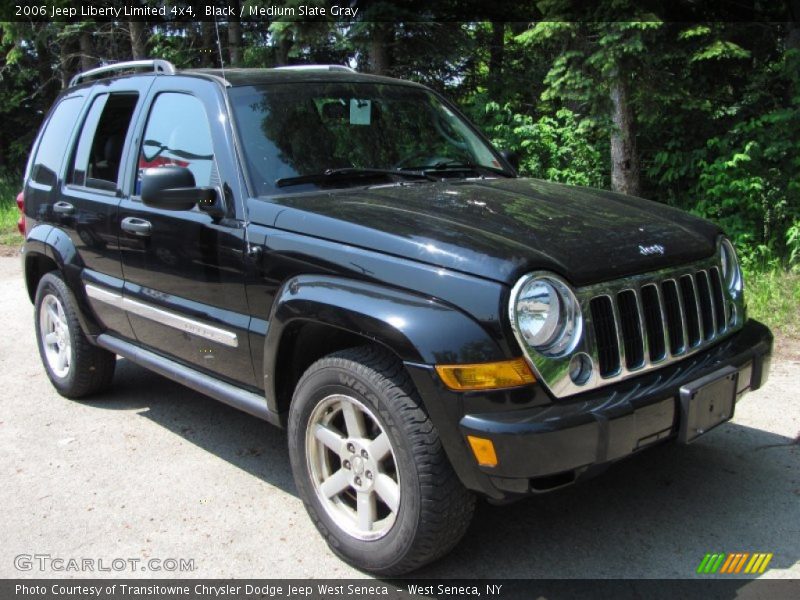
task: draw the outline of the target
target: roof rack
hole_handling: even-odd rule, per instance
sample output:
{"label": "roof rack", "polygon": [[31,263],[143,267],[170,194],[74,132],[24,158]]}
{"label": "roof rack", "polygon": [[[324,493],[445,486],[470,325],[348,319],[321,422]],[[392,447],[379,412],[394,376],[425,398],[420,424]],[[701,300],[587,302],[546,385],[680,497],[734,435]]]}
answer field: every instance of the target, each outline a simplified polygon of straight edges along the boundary
{"label": "roof rack", "polygon": [[68,87],[72,87],[90,78],[98,75],[131,69],[149,69],[156,73],[161,73],[170,75],[175,74],[176,70],[173,64],[168,61],[161,59],[151,59],[149,60],[140,60],[120,62],[110,64],[102,66],[77,74],[71,79]]}
{"label": "roof rack", "polygon": [[306,71],[323,70],[332,71],[357,72],[349,66],[339,65],[316,65],[312,64],[310,65],[292,65],[276,67],[273,69],[278,70],[287,70]]}

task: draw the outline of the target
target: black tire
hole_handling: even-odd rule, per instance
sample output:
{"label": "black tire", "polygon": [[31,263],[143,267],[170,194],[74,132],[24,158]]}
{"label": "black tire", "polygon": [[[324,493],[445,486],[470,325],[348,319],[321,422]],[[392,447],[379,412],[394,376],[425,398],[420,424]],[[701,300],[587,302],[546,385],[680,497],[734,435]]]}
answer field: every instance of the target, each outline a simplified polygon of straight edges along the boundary
{"label": "black tire", "polygon": [[[296,387],[290,410],[288,428],[289,451],[297,489],[313,522],[334,552],[354,567],[385,576],[394,576],[408,573],[448,553],[462,538],[471,521],[475,504],[474,494],[465,489],[454,472],[444,452],[436,429],[424,410],[407,372],[396,358],[381,348],[365,346],[334,353],[314,363],[302,376]],[[314,483],[306,436],[309,424],[316,407],[341,395],[351,397],[369,410],[391,443],[391,461],[396,467],[400,502],[392,525],[380,539],[360,539],[344,530],[330,514],[330,504],[323,505],[318,493],[320,486]],[[343,494],[355,494],[356,488],[348,488]]]}
{"label": "black tire", "polygon": [[[37,288],[35,303],[35,325],[38,347],[41,359],[48,377],[58,393],[65,397],[73,399],[81,398],[108,388],[112,382],[117,356],[90,343],[84,334],[78,319],[76,299],[57,271],[46,274],[42,277]],[[70,362],[65,373],[59,373],[48,357],[45,340],[46,333],[43,329],[42,311],[48,309],[42,305],[46,302],[51,306],[53,296],[60,304],[68,333],[68,351]]]}

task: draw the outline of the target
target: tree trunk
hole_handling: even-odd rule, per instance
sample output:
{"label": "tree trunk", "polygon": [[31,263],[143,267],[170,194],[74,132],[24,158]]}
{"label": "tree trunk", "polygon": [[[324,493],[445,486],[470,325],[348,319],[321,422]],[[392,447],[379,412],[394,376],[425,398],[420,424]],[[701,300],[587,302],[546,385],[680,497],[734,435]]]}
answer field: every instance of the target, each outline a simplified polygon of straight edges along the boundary
{"label": "tree trunk", "polygon": [[502,83],[502,73],[504,57],[504,46],[505,22],[491,22],[492,28],[489,49],[489,95],[492,100],[498,101],[501,95]]}
{"label": "tree trunk", "polygon": [[[787,31],[785,45],[785,53],[793,52],[800,52],[800,0],[791,0],[789,4],[789,16],[790,20],[787,24]],[[800,94],[800,79],[794,77],[791,84],[787,86],[786,93],[786,98],[787,106],[790,106],[793,98]],[[795,65],[799,59],[795,57]]]}
{"label": "tree trunk", "polygon": [[230,67],[236,67],[241,65],[241,43],[242,39],[241,26],[239,19],[239,13],[240,9],[238,0],[234,0],[231,4],[234,14],[230,19],[228,26],[228,38],[230,61]]}
{"label": "tree trunk", "polygon": [[215,58],[218,54],[217,46],[214,27],[214,23],[209,21],[201,21],[201,38],[202,42],[201,57],[201,65],[208,68],[215,66]]}
{"label": "tree trunk", "polygon": [[289,64],[289,54],[293,42],[291,38],[286,35],[286,31],[279,36],[276,50],[275,61],[276,66],[285,66]]}
{"label": "tree trunk", "polygon": [[371,32],[368,49],[369,63],[369,69],[371,73],[378,75],[386,75],[390,66],[389,45],[391,41],[391,32],[387,23],[374,23]]}
{"label": "tree trunk", "polygon": [[146,59],[147,55],[145,37],[145,32],[146,26],[144,22],[136,21],[129,21],[129,29],[131,41],[132,56],[134,60]]}
{"label": "tree trunk", "polygon": [[93,48],[96,54],[108,62],[131,60],[131,38],[127,27],[122,25],[118,22],[105,22],[97,25],[96,31],[98,40],[97,47]]}
{"label": "tree trunk", "polygon": [[51,55],[52,51],[38,35],[35,42],[36,54],[36,65],[38,77],[39,90],[45,98],[47,103],[51,103],[51,97],[56,94],[51,93],[53,88],[57,88],[58,81],[55,77],[51,65]]}
{"label": "tree trunk", "polygon": [[59,42],[59,67],[61,78],[61,86],[64,90],[68,85],[71,78],[75,73],[76,67],[77,42],[76,37],[72,34],[68,35],[62,35]]}
{"label": "tree trunk", "polygon": [[82,29],[79,36],[80,56],[80,65],[81,71],[89,70],[95,66],[94,49],[92,34],[88,29]]}
{"label": "tree trunk", "polygon": [[640,172],[638,156],[636,145],[635,117],[630,100],[630,91],[624,74],[618,74],[612,77],[610,92],[610,97],[612,105],[612,130],[610,138],[611,172],[611,182],[613,190],[622,193],[636,195],[640,194]]}
{"label": "tree trunk", "polygon": [[786,50],[800,50],[800,0],[790,0],[789,5],[789,18],[786,45]]}

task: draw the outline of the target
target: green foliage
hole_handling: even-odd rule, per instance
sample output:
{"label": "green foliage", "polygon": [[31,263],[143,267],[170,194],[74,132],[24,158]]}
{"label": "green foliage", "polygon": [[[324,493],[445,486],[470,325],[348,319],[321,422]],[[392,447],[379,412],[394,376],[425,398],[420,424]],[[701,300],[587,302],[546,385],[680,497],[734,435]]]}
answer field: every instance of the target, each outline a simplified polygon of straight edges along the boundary
{"label": "green foliage", "polygon": [[[767,269],[796,265],[798,259],[796,225],[800,218],[800,51],[773,47],[772,40],[755,37],[750,44],[762,54],[760,68],[756,69],[742,59],[751,57],[753,53],[724,53],[712,57],[709,48],[728,35],[745,39],[744,33],[763,34],[760,30],[742,26],[738,32],[717,24],[694,33],[680,32],[679,39],[688,40],[687,54],[691,60],[679,72],[680,86],[694,95],[692,104],[665,108],[678,135],[668,135],[649,164],[648,173],[655,196],[717,222],[734,240],[745,264],[754,269]],[[716,60],[727,60],[724,78],[712,68]],[[732,82],[738,87],[738,94],[729,93]],[[688,128],[689,123],[695,124],[695,131]],[[708,37],[717,39],[710,46]],[[728,86],[719,88],[722,80]]]}
{"label": "green foliage", "polygon": [[781,268],[763,270],[745,271],[745,278],[746,285],[745,292],[749,316],[765,323],[784,336],[800,337],[800,312],[798,308],[800,304],[800,273],[790,273]]}
{"label": "green foliage", "polygon": [[554,103],[568,101],[587,108],[602,121],[606,121],[609,102],[609,85],[613,79],[621,77],[635,79],[651,60],[652,44],[663,24],[657,21],[614,22],[564,22],[542,21],[517,36],[516,40],[532,52],[554,53],[550,68],[544,80],[546,87],[542,94],[542,100]]}
{"label": "green foliage", "polygon": [[707,46],[692,55],[690,61],[697,61],[731,59],[742,59],[750,57],[750,52],[744,49],[738,45],[732,42],[724,40],[715,40]]}
{"label": "green foliage", "polygon": [[800,273],[800,219],[787,229],[787,238],[786,243],[789,254],[788,261],[793,271]]}
{"label": "green foliage", "polygon": [[590,121],[581,119],[567,108],[560,108],[554,116],[545,115],[536,120],[531,116],[514,112],[509,104],[502,105],[486,99],[485,94],[475,97],[471,111],[475,120],[481,124],[485,132],[498,148],[514,150],[518,155],[522,175],[577,185],[603,187],[607,184],[607,166],[601,142],[597,138],[597,132]]}
{"label": "green foliage", "polygon": [[[796,23],[734,22],[663,23],[636,10],[629,0],[615,0],[600,7],[585,5],[582,19],[558,20],[575,8],[569,0],[537,0],[542,17],[534,23],[445,23],[409,19],[396,3],[372,2],[354,23],[286,21],[276,17],[269,25],[241,22],[243,66],[264,67],[287,63],[350,63],[365,72],[379,64],[383,74],[424,82],[456,101],[499,147],[518,153],[521,174],[578,185],[610,187],[610,138],[619,129],[612,125],[612,83],[626,85],[641,170],[641,195],[691,211],[719,223],[735,241],[746,267],[759,271],[800,267],[800,50]],[[80,67],[80,46],[89,31],[93,61],[129,59],[126,23],[0,23],[0,169],[22,170],[34,134],[63,82]],[[220,56],[228,57],[229,24],[221,20],[211,31],[206,23],[165,23],[149,26],[148,54],[169,59],[180,67],[219,66]],[[276,6],[300,6],[302,0],[276,0]],[[617,14],[638,14],[638,20],[622,21]]]}
{"label": "green foliage", "polygon": [[165,30],[156,32],[150,39],[150,44],[153,55],[162,58],[171,62],[177,66],[184,68],[191,66],[195,60],[198,53],[198,49],[193,47],[191,37],[176,35],[169,31]]}
{"label": "green foliage", "polygon": [[14,175],[4,173],[0,173],[0,245],[18,246],[22,242],[22,238],[17,229],[17,223],[19,216],[19,212],[17,208],[15,199],[20,187],[20,178]]}

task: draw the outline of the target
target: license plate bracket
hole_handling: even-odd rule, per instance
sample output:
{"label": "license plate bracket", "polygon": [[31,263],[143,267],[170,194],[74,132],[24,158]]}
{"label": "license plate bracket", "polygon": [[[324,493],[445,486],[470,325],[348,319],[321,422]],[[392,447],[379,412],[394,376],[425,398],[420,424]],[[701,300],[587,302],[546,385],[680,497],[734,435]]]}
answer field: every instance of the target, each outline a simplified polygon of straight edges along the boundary
{"label": "license plate bracket", "polygon": [[700,436],[733,417],[739,371],[734,366],[728,366],[701,378],[686,384],[680,388],[680,404],[681,416],[678,434],[678,442],[686,444],[691,443]]}

